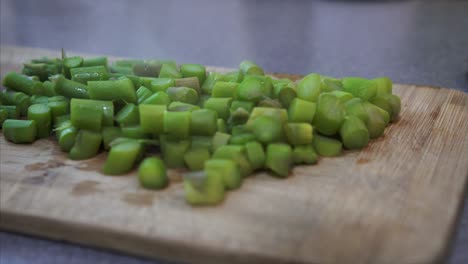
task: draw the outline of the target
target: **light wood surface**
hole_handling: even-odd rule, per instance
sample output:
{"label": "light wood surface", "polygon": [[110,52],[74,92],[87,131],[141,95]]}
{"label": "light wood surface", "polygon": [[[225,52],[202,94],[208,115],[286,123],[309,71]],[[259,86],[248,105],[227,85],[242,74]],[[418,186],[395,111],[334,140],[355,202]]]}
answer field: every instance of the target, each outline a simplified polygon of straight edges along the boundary
{"label": "light wood surface", "polygon": [[[296,167],[288,179],[276,179],[264,172],[248,178],[240,189],[229,193],[222,205],[214,207],[191,207],[185,203],[179,172],[171,171],[171,187],[159,192],[149,191],[140,188],[134,173],[117,177],[104,176],[99,172],[106,154],[84,161],[69,161],[52,139],[40,140],[31,145],[15,145],[0,139],[0,228],[111,249],[144,256],[199,263],[438,263],[443,259],[463,195],[468,175],[468,94],[451,89],[395,85],[394,90],[402,99],[402,112],[399,120],[387,128],[384,136],[374,141],[362,151],[349,151],[337,158],[322,158],[317,165]],[[8,47],[1,47],[1,70],[18,69],[21,62],[31,57],[50,55],[50,51]]]}

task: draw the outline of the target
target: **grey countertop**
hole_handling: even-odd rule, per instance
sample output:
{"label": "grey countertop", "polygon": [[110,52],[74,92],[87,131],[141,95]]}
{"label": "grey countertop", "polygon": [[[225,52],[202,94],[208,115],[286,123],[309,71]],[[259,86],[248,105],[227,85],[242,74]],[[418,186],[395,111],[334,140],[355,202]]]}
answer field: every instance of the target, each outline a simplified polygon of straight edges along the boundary
{"label": "grey countertop", "polygon": [[[252,59],[271,72],[305,73],[316,72],[337,77],[356,75],[367,77],[386,75],[399,83],[420,84],[458,89],[468,92],[468,1],[332,1],[268,0],[201,0],[197,1],[103,0],[62,1],[58,0],[1,0],[0,17],[0,44],[71,50],[81,52],[143,58],[170,58],[182,62],[192,62],[215,66],[234,67],[244,58]],[[120,254],[9,233],[0,233],[0,263],[130,263],[141,264],[154,262]],[[450,263],[468,263],[468,209],[465,202],[465,209],[455,231],[455,237],[450,256]]]}

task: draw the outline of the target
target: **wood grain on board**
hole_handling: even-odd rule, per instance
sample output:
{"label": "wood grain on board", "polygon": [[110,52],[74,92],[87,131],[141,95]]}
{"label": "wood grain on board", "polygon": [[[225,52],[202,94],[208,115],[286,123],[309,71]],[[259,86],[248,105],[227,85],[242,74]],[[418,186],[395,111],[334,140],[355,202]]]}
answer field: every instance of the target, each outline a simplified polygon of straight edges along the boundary
{"label": "wood grain on board", "polygon": [[[263,172],[246,179],[239,190],[229,192],[221,205],[213,207],[191,207],[185,203],[179,171],[170,171],[172,182],[166,190],[155,192],[140,188],[134,171],[124,176],[104,176],[99,172],[106,153],[85,161],[70,161],[51,138],[40,140],[31,145],[14,145],[0,138],[0,228],[121,251],[143,256],[202,263],[437,263],[444,257],[464,191],[468,175],[468,94],[455,90],[407,85],[395,85],[394,90],[402,98],[402,111],[399,120],[387,127],[384,136],[371,142],[363,151],[346,151],[342,156],[334,158],[322,158],[317,165],[296,167],[287,179],[277,179]],[[1,47],[1,71],[21,68],[20,63],[29,58],[45,55],[59,55],[51,51],[10,47]]]}

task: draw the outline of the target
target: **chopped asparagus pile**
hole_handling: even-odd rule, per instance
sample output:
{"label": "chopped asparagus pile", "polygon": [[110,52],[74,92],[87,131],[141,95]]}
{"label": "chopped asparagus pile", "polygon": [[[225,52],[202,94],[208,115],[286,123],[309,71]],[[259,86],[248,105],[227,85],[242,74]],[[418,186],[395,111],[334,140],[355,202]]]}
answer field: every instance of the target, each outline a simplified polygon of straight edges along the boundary
{"label": "chopped asparagus pile", "polygon": [[109,65],[106,57],[84,58],[76,56],[68,58],[62,51],[62,58],[38,58],[24,64],[22,73],[10,72],[3,79],[4,90],[0,94],[0,125],[7,140],[17,144],[30,143],[54,133],[62,151],[67,152],[71,160],[91,159],[102,150],[108,151],[107,159],[103,165],[102,173],[110,175],[126,174],[139,164],[138,175],[141,185],[149,189],[162,189],[169,184],[166,168],[187,168],[191,172],[184,175],[184,186],[187,202],[194,205],[211,205],[223,202],[226,191],[239,188],[244,178],[260,170],[267,170],[277,177],[288,177],[294,164],[316,164],[320,156],[331,157],[340,155],[343,149],[360,149],[366,147],[370,140],[382,135],[386,126],[397,119],[401,107],[400,98],[392,93],[392,81],[385,77],[370,80],[356,77],[337,79],[313,73],[296,82],[288,79],[276,79],[266,75],[261,67],[251,61],[241,61],[238,70],[226,73],[208,72],[202,64],[177,64],[172,60],[118,60]]}

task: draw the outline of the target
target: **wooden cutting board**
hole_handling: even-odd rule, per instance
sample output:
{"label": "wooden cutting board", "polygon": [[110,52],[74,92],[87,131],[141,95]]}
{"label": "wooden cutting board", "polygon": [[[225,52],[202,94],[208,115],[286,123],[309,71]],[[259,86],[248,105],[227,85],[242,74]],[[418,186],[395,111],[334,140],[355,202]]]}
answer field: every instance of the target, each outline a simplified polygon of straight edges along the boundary
{"label": "wooden cutting board", "polygon": [[[296,167],[288,179],[277,179],[264,172],[248,178],[240,189],[229,193],[222,205],[214,207],[191,207],[185,203],[179,171],[172,171],[170,187],[162,191],[148,191],[139,187],[135,172],[119,177],[104,176],[99,172],[106,154],[84,161],[69,161],[52,139],[40,140],[31,145],[13,145],[0,138],[0,228],[121,251],[143,256],[199,263],[435,263],[443,260],[463,196],[468,174],[468,94],[450,89],[396,84],[394,90],[402,99],[402,110],[400,119],[386,129],[385,135],[361,151],[349,151],[337,158],[322,158],[317,165]],[[31,57],[50,55],[50,51],[7,47],[1,47],[1,70],[19,69],[19,63]]]}

